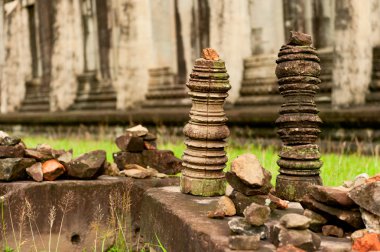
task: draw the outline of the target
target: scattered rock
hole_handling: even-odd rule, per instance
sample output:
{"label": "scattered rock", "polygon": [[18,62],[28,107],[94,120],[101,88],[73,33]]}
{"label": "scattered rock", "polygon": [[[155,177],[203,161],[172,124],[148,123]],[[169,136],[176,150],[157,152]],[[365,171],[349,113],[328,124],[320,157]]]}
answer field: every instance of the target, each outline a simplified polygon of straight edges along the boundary
{"label": "scattered rock", "polygon": [[377,175],[376,175],[367,179],[366,182],[367,183],[371,183],[375,182],[380,181],[380,174],[379,174]]}
{"label": "scattered rock", "polygon": [[142,126],[142,125],[138,125],[127,129],[126,131],[127,133],[129,132],[133,134],[133,136],[139,137],[142,136],[146,136],[148,133],[148,129]]}
{"label": "scattered rock", "polygon": [[217,210],[223,211],[225,216],[232,216],[236,215],[236,209],[234,204],[230,198],[226,196],[222,196],[218,201],[217,208]]}
{"label": "scattered rock", "polygon": [[71,161],[66,164],[67,170],[70,177],[82,179],[89,179],[94,178],[104,172],[104,164],[106,160],[106,152],[103,150],[96,150],[81,155],[77,158]]}
{"label": "scattered rock", "polygon": [[214,211],[210,211],[207,213],[207,217],[209,218],[218,219],[223,219],[225,216],[225,214],[223,210],[219,209],[218,209]]}
{"label": "scattered rock", "polygon": [[145,168],[135,164],[131,165],[126,165],[126,169],[120,171],[120,174],[124,174],[126,176],[134,178],[145,178],[153,176],[153,173]]}
{"label": "scattered rock", "polygon": [[225,195],[229,197],[230,196],[231,196],[234,191],[233,187],[229,184],[227,182],[225,193]]}
{"label": "scattered rock", "polygon": [[322,230],[322,226],[326,224],[327,222],[326,218],[323,217],[323,216],[308,209],[305,209],[303,214],[311,220],[310,222],[309,229],[315,232],[321,232]]}
{"label": "scattered rock", "polygon": [[285,246],[291,244],[298,248],[308,251],[315,251],[320,247],[321,241],[320,237],[311,231],[309,230],[303,230],[287,229],[281,225],[275,225],[273,229],[273,233],[271,234],[271,238],[274,244],[279,247]]}
{"label": "scattered rock", "polygon": [[254,235],[249,235],[251,236],[243,235],[238,235],[230,236],[229,239],[229,248],[233,250],[255,250],[259,249],[260,245],[260,235],[256,234]]}
{"label": "scattered rock", "polygon": [[227,172],[226,175],[227,182],[236,190],[248,196],[257,195],[267,195],[270,191],[272,189],[272,185],[270,183],[270,179],[268,176],[268,181],[261,187],[253,187],[246,184],[235,174],[231,172]]}
{"label": "scattered rock", "polygon": [[261,165],[256,156],[252,154],[243,154],[232,161],[231,166],[231,172],[235,174],[245,183],[252,186],[256,187],[260,187],[264,185],[265,181],[265,177],[264,170]]}
{"label": "scattered rock", "polygon": [[349,193],[349,197],[358,205],[362,208],[380,217],[380,181],[376,181],[378,182],[366,183],[365,183],[359,186],[353,188]]}
{"label": "scattered rock", "polygon": [[380,217],[376,215],[369,212],[362,208],[360,208],[361,214],[361,216],[365,225],[366,229],[372,232],[379,233],[380,233]]}
{"label": "scattered rock", "polygon": [[38,182],[42,182],[43,180],[42,164],[39,162],[38,162],[27,168],[26,169],[26,173],[34,180]]}
{"label": "scattered rock", "polygon": [[270,193],[269,192],[268,196],[271,202],[269,206],[271,207],[273,205],[276,207],[274,208],[281,209],[287,209],[289,206],[289,201],[285,200],[283,200],[275,196]]}
{"label": "scattered rock", "polygon": [[299,229],[303,230],[304,229],[308,229],[311,221],[312,220],[303,215],[292,213],[288,213],[290,214],[286,214],[280,218],[280,223],[287,228],[292,229]]}
{"label": "scattered rock", "polygon": [[5,159],[0,159],[0,180],[2,181],[6,181],[21,180],[26,178],[27,177],[26,168],[29,167],[35,163],[35,160],[30,158],[3,158]]}
{"label": "scattered rock", "polygon": [[352,248],[354,252],[355,251],[361,252],[374,251],[380,251],[380,234],[372,233],[367,233],[363,235],[365,236],[355,239],[354,239]]}
{"label": "scattered rock", "polygon": [[15,138],[7,136],[0,138],[0,146],[13,146],[18,144],[22,141],[21,140],[20,138]]}
{"label": "scattered rock", "polygon": [[259,234],[262,240],[267,238],[268,230],[266,226],[258,226],[260,227],[253,226],[246,222],[244,218],[242,217],[235,217],[228,221],[228,223],[229,227],[232,232],[236,234],[245,235],[252,235]]}
{"label": "scattered rock", "polygon": [[121,151],[136,152],[142,152],[144,149],[144,142],[143,138],[137,136],[133,136],[133,133],[130,133],[130,132],[125,135],[124,135],[117,137],[115,141],[116,144]]}
{"label": "scattered rock", "polygon": [[237,214],[242,215],[244,210],[253,203],[258,203],[256,204],[265,205],[268,201],[269,203],[269,197],[266,195],[259,195],[247,196],[239,192],[240,191],[233,190],[232,194],[231,192],[230,198],[233,202],[236,208]]}
{"label": "scattered rock", "polygon": [[57,159],[59,162],[68,163],[71,161],[72,161],[72,155],[73,157],[72,151],[68,151],[66,152],[65,152],[58,156]]}
{"label": "scattered rock", "polygon": [[152,144],[152,142],[144,141],[144,148],[147,150],[155,150],[157,149],[155,144]]}
{"label": "scattered rock", "polygon": [[120,172],[115,163],[112,163],[106,162],[104,166],[104,175],[113,176],[117,176],[121,175],[118,173]]}
{"label": "scattered rock", "polygon": [[9,137],[9,134],[3,131],[0,131],[0,139],[2,139],[6,137]]}
{"label": "scattered rock", "polygon": [[277,248],[276,252],[306,252],[305,250],[298,248],[290,244],[283,246]]}
{"label": "scattered rock", "polygon": [[271,211],[269,207],[267,206],[260,205],[255,203],[253,203],[245,209],[243,213],[246,221],[251,224],[255,226],[260,226],[264,224],[269,218],[270,213]]}
{"label": "scattered rock", "polygon": [[291,45],[306,46],[310,46],[312,43],[311,35],[299,32],[293,31],[291,31],[291,36],[290,36],[288,44]]}
{"label": "scattered rock", "polygon": [[355,206],[355,204],[352,199],[348,196],[349,189],[344,187],[331,187],[316,185],[310,187],[310,192],[314,199],[318,201],[326,204],[332,206],[351,208],[351,207]]}
{"label": "scattered rock", "polygon": [[23,145],[18,143],[19,144],[17,144],[13,146],[5,145],[0,145],[0,158],[21,158],[24,156],[25,150]]}
{"label": "scattered rock", "polygon": [[215,52],[217,51],[211,48],[206,48],[202,50],[202,58],[206,59],[207,60],[215,60],[213,61],[219,60],[219,56],[217,52]]}
{"label": "scattered rock", "polygon": [[43,176],[44,180],[52,181],[55,180],[66,171],[63,165],[56,160],[54,159],[51,160],[46,161],[42,164],[42,168]]}
{"label": "scattered rock", "polygon": [[357,230],[351,234],[351,239],[353,240],[363,237],[368,233],[368,230],[364,229],[360,229],[358,230]]}
{"label": "scattered rock", "polygon": [[33,158],[39,161],[44,161],[49,160],[54,158],[50,150],[46,150],[29,149],[25,149],[25,156],[28,157]]}
{"label": "scattered rock", "polygon": [[355,177],[355,178],[351,187],[352,188],[354,188],[361,185],[365,183],[368,178],[369,180],[369,175],[365,173],[362,173]]}
{"label": "scattered rock", "polygon": [[343,238],[344,236],[344,230],[341,228],[334,225],[324,225],[322,228],[322,234],[325,236],[332,236],[340,238]]}
{"label": "scattered rock", "polygon": [[305,209],[309,209],[320,214],[328,220],[335,221],[344,225],[348,225],[355,229],[359,229],[364,226],[359,209],[341,209],[329,206],[326,205],[317,201],[308,195],[302,198],[301,204]]}

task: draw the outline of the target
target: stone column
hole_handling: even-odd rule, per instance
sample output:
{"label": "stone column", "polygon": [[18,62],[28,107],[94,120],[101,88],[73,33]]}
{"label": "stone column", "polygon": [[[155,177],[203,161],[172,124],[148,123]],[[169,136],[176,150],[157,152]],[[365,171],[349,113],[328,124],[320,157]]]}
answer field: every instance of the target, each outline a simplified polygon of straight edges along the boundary
{"label": "stone column", "polygon": [[282,1],[272,0],[263,1],[259,0],[251,0],[249,7],[250,12],[251,44],[252,56],[244,59],[244,68],[243,79],[240,90],[240,95],[236,103],[239,106],[280,104],[282,99],[279,94],[275,76],[272,74],[275,67],[276,51],[284,42],[283,9]]}
{"label": "stone column", "polygon": [[186,137],[186,149],[183,156],[183,166],[186,168],[182,171],[181,182],[181,192],[203,196],[211,196],[224,195],[225,191],[225,175],[223,170],[227,161],[226,153],[224,150],[226,143],[225,139],[229,136],[229,129],[225,124],[227,120],[223,107],[228,91],[231,87],[228,80],[229,77],[226,70],[224,61],[220,60],[218,54],[213,50],[208,48],[203,50],[203,58],[197,59],[187,85],[190,90],[189,94],[192,100],[192,107],[190,113],[190,122],[185,126],[183,131]]}
{"label": "stone column", "polygon": [[371,21],[370,17],[371,11],[371,1],[349,0],[336,0],[335,13],[336,13],[335,22],[335,42],[334,49],[335,53],[334,58],[333,80],[332,103],[334,107],[346,107],[351,105],[362,104],[365,102],[365,95],[368,89],[371,79],[372,51],[371,26]]}
{"label": "stone column", "polygon": [[308,185],[322,183],[321,179],[319,175],[322,164],[318,147],[315,143],[320,132],[319,126],[322,122],[318,115],[318,111],[314,101],[314,97],[318,89],[320,69],[319,60],[315,48],[311,47],[311,36],[306,34],[295,32],[291,32],[290,42],[286,45],[282,46],[278,55],[276,73],[278,80],[279,88],[281,95],[285,98],[285,103],[281,106],[280,115],[276,122],[278,129],[278,133],[283,143],[282,149],[279,154],[280,158],[277,162],[280,168],[276,183],[276,194],[281,198],[292,201],[299,201],[304,195],[308,193]]}

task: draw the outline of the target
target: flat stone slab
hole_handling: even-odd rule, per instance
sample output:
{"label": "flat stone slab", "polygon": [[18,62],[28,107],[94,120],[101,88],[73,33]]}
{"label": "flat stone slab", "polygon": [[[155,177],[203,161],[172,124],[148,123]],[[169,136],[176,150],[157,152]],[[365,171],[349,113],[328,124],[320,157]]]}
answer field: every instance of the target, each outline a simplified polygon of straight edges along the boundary
{"label": "flat stone slab", "polygon": [[[131,223],[129,233],[139,229],[140,209],[144,193],[148,188],[180,184],[178,178],[150,179],[136,179],[121,177],[102,176],[95,180],[61,180],[41,182],[27,181],[0,183],[0,194],[3,204],[5,220],[7,228],[6,233],[8,246],[14,249],[16,248],[11,227],[13,222],[15,233],[19,233],[19,222],[23,212],[25,216],[22,240],[26,242],[22,245],[21,251],[34,250],[29,224],[29,218],[27,214],[26,199],[30,203],[34,216],[32,224],[36,223],[41,234],[41,238],[37,235],[37,231],[34,227],[34,233],[38,251],[46,251],[49,239],[49,215],[54,205],[56,214],[52,230],[52,250],[54,250],[57,243],[60,223],[62,218],[62,210],[68,195],[72,197],[64,218],[58,251],[93,251],[95,243],[95,225],[96,219],[102,217],[99,221],[97,249],[101,247],[102,239],[99,237],[104,236],[112,211],[110,205],[111,201],[120,206],[123,195],[129,195],[131,206],[127,209]],[[112,244],[113,236],[106,240],[106,247]],[[1,232],[0,237],[0,244],[3,244],[4,240]]]}
{"label": "flat stone slab", "polygon": [[[168,251],[179,251],[230,252],[239,250],[232,250],[228,248],[228,240],[231,233],[227,223],[232,218],[218,219],[211,219],[207,217],[207,212],[215,209],[219,197],[200,197],[182,194],[177,186],[171,186],[169,187],[153,188],[146,191],[141,208],[141,233],[144,237],[145,241],[157,244],[157,237],[163,245]],[[351,251],[344,248],[350,248],[351,241],[347,239],[341,239],[329,237],[322,237],[321,251]],[[303,210],[300,204],[296,203],[290,203],[288,210],[276,210],[272,212],[270,221],[266,224],[272,226],[278,223],[280,218],[285,214],[290,213],[298,213],[302,214]],[[261,247],[258,251],[275,251],[268,241],[261,241]]]}

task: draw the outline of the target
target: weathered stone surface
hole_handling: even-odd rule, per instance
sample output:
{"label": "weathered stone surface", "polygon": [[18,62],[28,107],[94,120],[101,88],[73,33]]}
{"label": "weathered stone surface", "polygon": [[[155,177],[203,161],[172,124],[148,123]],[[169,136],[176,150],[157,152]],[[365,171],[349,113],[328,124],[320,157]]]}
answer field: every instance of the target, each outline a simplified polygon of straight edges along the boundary
{"label": "weathered stone surface", "polygon": [[325,218],[321,215],[308,209],[305,209],[303,214],[311,220],[309,227],[309,229],[315,232],[321,232],[322,230],[322,226],[326,224],[327,222],[326,218]]}
{"label": "weathered stone surface", "polygon": [[127,169],[120,171],[120,174],[123,174],[128,177],[143,179],[141,178],[147,178],[152,176],[152,173],[146,169],[144,168],[142,169]]}
{"label": "weathered stone surface", "polygon": [[155,141],[157,138],[158,137],[154,134],[149,132],[144,136],[143,135],[143,140],[147,142],[149,142],[155,145]]}
{"label": "weathered stone surface", "polygon": [[380,251],[380,234],[372,233],[366,233],[363,237],[355,239],[353,242],[353,246],[352,247],[353,251],[365,252],[370,251]]}
{"label": "weathered stone surface", "polygon": [[353,209],[349,210],[345,209],[341,209],[329,206],[319,202],[309,196],[305,196],[302,200],[301,203],[304,208],[309,209],[316,212],[320,214],[327,219],[347,226],[347,224],[353,228],[358,229],[364,226],[359,209]]}
{"label": "weathered stone surface", "polygon": [[0,146],[13,146],[18,144],[22,141],[21,140],[20,138],[14,138],[9,136],[5,136],[0,138]]}
{"label": "weathered stone surface", "polygon": [[56,160],[55,159],[51,159],[51,160],[46,161],[42,164],[42,168],[43,176],[44,180],[52,181],[57,179],[60,176],[65,173],[66,170],[65,169],[63,165]]}
{"label": "weathered stone surface", "polygon": [[236,190],[244,194],[249,196],[254,195],[267,195],[270,191],[272,189],[272,185],[270,183],[270,179],[261,187],[256,187],[250,186],[245,183],[235,174],[231,172],[227,172],[226,175],[227,182]]}
{"label": "weathered stone surface", "polygon": [[270,193],[269,192],[268,196],[271,202],[269,206],[272,208],[272,206],[273,206],[278,209],[287,209],[289,206],[289,201],[283,200],[274,195]]}
{"label": "weathered stone surface", "polygon": [[372,231],[370,232],[380,233],[380,217],[367,211],[362,208],[360,208],[361,216],[367,230]]}
{"label": "weathered stone surface", "polygon": [[277,248],[276,252],[305,252],[305,250],[298,248],[290,244],[283,246]]}
{"label": "weathered stone surface", "polygon": [[139,137],[146,136],[148,133],[148,129],[142,126],[142,125],[139,125],[126,129],[127,134],[128,133],[132,133],[133,135],[134,136]]}
{"label": "weathered stone surface", "polygon": [[34,180],[38,182],[44,181],[43,180],[42,164],[39,162],[38,162],[27,168],[26,169],[26,173]]}
{"label": "weathered stone surface", "polygon": [[266,181],[265,178],[263,169],[259,161],[255,155],[251,154],[243,154],[238,157],[232,161],[231,166],[231,172],[235,173],[241,180],[249,185],[257,187],[263,186]]}
{"label": "weathered stone surface", "polygon": [[106,160],[106,152],[103,150],[96,150],[81,155],[77,158],[73,160],[66,164],[67,172],[70,177],[82,179],[90,179],[100,175],[100,174],[104,172],[104,164]]}
{"label": "weathered stone surface", "polygon": [[0,158],[20,158],[24,156],[24,154],[25,150],[23,145],[21,144],[17,144],[13,146],[3,145],[5,146],[0,145]]}
{"label": "weathered stone surface", "polygon": [[29,167],[35,163],[35,160],[30,158],[3,158],[5,159],[0,159],[0,180],[3,181],[7,181],[20,180],[25,179],[27,175],[26,172],[26,168]]}
{"label": "weathered stone surface", "polygon": [[341,228],[334,225],[324,225],[322,228],[322,234],[326,236],[335,236],[333,237],[343,238],[344,236],[344,230]]}
{"label": "weathered stone surface", "polygon": [[120,170],[118,169],[116,164],[114,163],[112,163],[106,162],[104,166],[104,175],[113,176],[117,176],[121,175],[119,174]]}
{"label": "weathered stone surface", "polygon": [[307,251],[315,251],[320,247],[321,241],[320,237],[309,230],[303,230],[287,229],[281,225],[275,225],[274,227],[273,234],[271,234],[271,238],[274,244],[279,247],[284,246],[290,244]]}
{"label": "weathered stone surface", "polygon": [[265,239],[267,238],[268,230],[266,226],[253,226],[247,222],[244,218],[240,217],[235,217],[228,221],[228,225],[231,231],[236,234],[243,235],[254,235],[259,234],[261,239]]}
{"label": "weathered stone surface", "polygon": [[316,50],[310,45],[312,44],[310,35],[297,32],[292,32],[288,44],[282,46],[278,55],[276,71],[280,92],[286,101],[281,107],[277,121],[276,119],[277,132],[284,144],[280,153],[280,158],[277,162],[280,168],[280,174],[277,178],[276,187],[276,195],[281,198],[291,201],[300,201],[302,197],[308,193],[306,189],[308,185],[317,184],[321,184],[321,180],[319,176],[319,169],[322,165],[319,152],[318,147],[315,143],[318,138],[320,131],[319,127],[322,122],[318,115],[318,111],[314,101],[320,79],[318,78],[321,70]]}
{"label": "weathered stone surface", "polygon": [[193,105],[190,112],[190,120],[184,127],[183,132],[186,137],[185,143],[186,149],[182,158],[184,169],[182,173],[180,187],[182,192],[202,196],[210,196],[223,195],[225,191],[225,176],[223,171],[227,161],[227,157],[224,148],[227,145],[225,139],[229,136],[230,132],[226,124],[227,118],[223,110],[224,101],[228,96],[227,92],[231,87],[224,61],[220,60],[214,60],[213,53],[208,49],[209,56],[213,56],[209,59],[201,58],[196,60],[189,81],[185,84],[189,89]]}
{"label": "weathered stone surface", "polygon": [[212,60],[214,61],[219,60],[219,55],[216,51],[215,49],[210,48],[206,48],[202,50],[202,58],[206,60]]}
{"label": "weathered stone surface", "polygon": [[144,149],[144,141],[142,137],[134,136],[133,137],[133,133],[128,132],[124,135],[122,135],[116,138],[115,142],[118,147],[121,151],[136,152],[142,152]]}
{"label": "weathered stone surface", "polygon": [[258,234],[254,235],[249,235],[251,236],[243,235],[238,235],[230,236],[229,239],[229,248],[233,249],[234,250],[255,250],[259,249],[260,245],[260,235],[256,235]]}
{"label": "weathered stone surface", "polygon": [[220,209],[217,209],[213,211],[209,211],[207,214],[207,217],[215,219],[222,219],[226,216],[225,215],[224,211]]}
{"label": "weathered stone surface", "polygon": [[311,221],[309,218],[303,215],[292,213],[288,213],[290,214],[286,214],[280,218],[280,223],[284,226],[289,229],[299,229],[301,230],[308,229]]}
{"label": "weathered stone surface", "polygon": [[254,203],[253,203],[245,209],[243,213],[246,221],[251,224],[255,226],[260,226],[264,224],[269,218],[271,210],[270,209],[268,206],[265,206]]}
{"label": "weathered stone surface", "polygon": [[222,196],[218,201],[217,207],[217,211],[219,208],[223,213],[224,211],[225,216],[233,216],[236,214],[236,210],[235,206],[233,202],[230,198],[226,196]]}
{"label": "weathered stone surface", "polygon": [[28,157],[33,158],[39,161],[44,161],[49,160],[54,158],[50,150],[47,151],[34,149],[25,149],[25,156]]}
{"label": "weathered stone surface", "polygon": [[57,158],[58,161],[63,163],[67,163],[71,161],[73,156],[72,149],[71,151],[67,151],[59,155]]}
{"label": "weathered stone surface", "polygon": [[355,206],[355,204],[352,199],[348,196],[349,189],[344,187],[331,187],[316,185],[310,187],[310,193],[313,197],[315,199],[320,202],[333,206],[351,208]]}
{"label": "weathered stone surface", "polygon": [[380,216],[380,181],[376,181],[378,182],[366,183],[364,184],[353,188],[349,193],[349,197],[358,205],[368,211],[379,216]]}
{"label": "weathered stone surface", "polygon": [[115,162],[119,170],[123,170],[126,164],[137,164],[144,167],[152,167],[158,170],[159,172],[171,175],[180,172],[183,168],[181,160],[175,157],[172,151],[164,150],[145,150],[141,153],[121,152],[114,153],[113,156]]}

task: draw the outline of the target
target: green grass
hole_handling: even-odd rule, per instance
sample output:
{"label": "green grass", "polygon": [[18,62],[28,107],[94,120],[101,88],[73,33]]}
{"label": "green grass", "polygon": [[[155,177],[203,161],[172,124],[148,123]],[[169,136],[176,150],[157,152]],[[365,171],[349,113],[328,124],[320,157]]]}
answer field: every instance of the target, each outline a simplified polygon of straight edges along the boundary
{"label": "green grass", "polygon": [[[322,159],[324,163],[321,175],[325,185],[334,186],[341,185],[344,181],[354,179],[359,173],[366,173],[372,176],[380,172],[379,157],[371,156],[364,156],[356,154],[323,154]],[[118,149],[112,140],[101,140],[103,141],[72,139],[58,139],[38,137],[28,137],[23,139],[25,143],[28,147],[35,147],[37,144],[44,143],[51,145],[54,149],[73,149],[75,157],[90,150],[103,149],[107,151],[107,157],[108,161],[112,161],[112,153],[118,151]],[[239,146],[232,145],[226,148],[229,160],[226,169],[229,169],[231,160],[244,153],[252,153],[256,155],[260,161],[263,167],[272,172],[273,176],[272,182],[275,183],[275,178],[278,173],[278,167],[276,163],[278,158],[277,153],[273,148],[264,148],[250,144]],[[185,145],[178,141],[173,142],[168,142],[159,144],[158,148],[172,150],[179,159],[185,149]]]}

